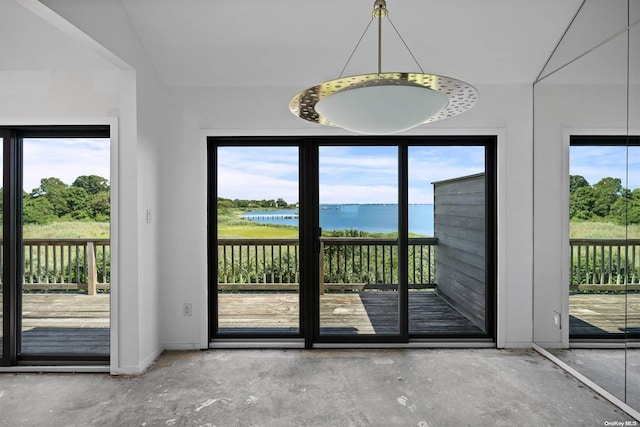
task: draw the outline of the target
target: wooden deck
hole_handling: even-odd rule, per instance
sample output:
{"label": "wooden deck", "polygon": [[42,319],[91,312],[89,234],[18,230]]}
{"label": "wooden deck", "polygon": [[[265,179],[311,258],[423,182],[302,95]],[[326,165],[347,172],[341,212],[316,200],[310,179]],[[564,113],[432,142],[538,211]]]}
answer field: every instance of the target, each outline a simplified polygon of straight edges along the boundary
{"label": "wooden deck", "polygon": [[625,294],[580,294],[570,295],[570,335],[575,336],[600,336],[604,337],[616,334],[632,333],[637,335],[640,331],[640,294],[636,293]]}
{"label": "wooden deck", "polygon": [[[28,355],[51,354],[102,355],[108,356],[110,352],[110,310],[108,294],[87,295],[75,294],[34,294],[23,294],[22,339],[22,354]],[[2,294],[0,294],[0,313],[1,309]],[[0,350],[3,345],[0,339]]]}
{"label": "wooden deck", "polygon": [[[321,333],[328,334],[350,335],[371,334],[398,334],[398,297],[395,291],[366,291],[349,293],[326,293],[320,297],[320,321]],[[221,333],[256,332],[295,333],[299,329],[299,296],[294,294],[257,293],[219,293],[219,329]],[[409,304],[410,333],[465,334],[478,334],[482,331],[430,290],[410,293]]]}
{"label": "wooden deck", "polygon": [[[67,353],[97,355],[109,355],[109,295],[51,294],[25,294],[23,318],[23,354],[60,354]],[[321,297],[321,334],[397,334],[397,293],[390,291],[379,292],[327,293]],[[222,332],[297,332],[299,320],[298,295],[269,293],[221,293],[219,297],[220,327]],[[640,333],[640,293],[626,295],[606,294],[578,294],[570,296],[570,335],[607,337],[626,332],[636,334]],[[443,334],[475,334],[483,332],[431,291],[410,292],[410,333]],[[1,324],[2,294],[0,294],[0,335],[2,331]]]}
{"label": "wooden deck", "polygon": [[[22,354],[59,354],[108,355],[110,335],[109,324],[109,295],[103,294],[96,295],[62,294],[23,294],[23,330]],[[328,334],[397,334],[397,315],[398,297],[395,291],[371,291],[358,293],[327,293],[321,297],[321,332]],[[220,293],[219,298],[220,327],[223,332],[297,332],[299,320],[298,294],[261,293]],[[483,332],[431,291],[420,291],[410,293],[410,328],[412,333],[465,334],[477,334]]]}

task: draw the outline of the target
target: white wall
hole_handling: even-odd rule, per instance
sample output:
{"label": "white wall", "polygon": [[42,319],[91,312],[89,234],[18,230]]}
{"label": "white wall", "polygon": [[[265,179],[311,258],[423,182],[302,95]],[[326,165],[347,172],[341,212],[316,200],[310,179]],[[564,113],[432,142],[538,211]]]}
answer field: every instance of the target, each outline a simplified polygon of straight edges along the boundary
{"label": "white wall", "polygon": [[[136,281],[135,294],[130,296],[137,308],[134,318],[120,320],[138,326],[137,334],[123,343],[127,348],[136,349],[135,367],[126,365],[126,370],[141,370],[150,364],[163,348],[160,332],[161,316],[160,310],[161,282],[159,262],[161,245],[161,223],[163,214],[160,208],[160,198],[167,194],[162,187],[162,181],[169,170],[161,155],[162,146],[175,139],[171,133],[175,127],[170,125],[169,109],[165,91],[134,30],[124,6],[119,2],[44,1],[54,10],[134,68],[136,72],[136,104],[137,136],[136,153],[129,158],[120,157],[120,162],[131,162],[131,174],[122,185],[137,196],[127,206],[135,217],[135,228],[120,231],[137,237],[137,251],[130,261],[137,264],[137,273],[130,278]],[[147,210],[151,210],[151,223],[147,223]]]}
{"label": "white wall", "polygon": [[[163,323],[163,340],[173,348],[206,347],[206,253],[206,135],[307,135],[312,134],[341,135],[344,131],[319,127],[295,118],[287,109],[289,99],[299,88],[239,88],[171,88],[170,97],[178,110],[182,110],[182,139],[165,147],[164,155],[181,167],[181,172],[165,183],[165,190],[177,199],[163,202],[163,236],[170,240],[163,246],[162,265],[162,311],[172,317]],[[532,253],[532,101],[530,85],[480,86],[480,101],[476,107],[461,116],[409,132],[413,134],[490,134],[499,136],[498,172],[499,188],[499,293],[498,304],[502,314],[499,320],[499,345],[510,347],[530,346],[532,339],[532,267],[531,263]],[[188,300],[195,302],[194,314],[199,314],[200,319],[185,319],[180,316],[181,305]],[[175,287],[176,280],[188,285]],[[246,100],[252,100],[251,108],[247,108]]]}
{"label": "white wall", "polygon": [[[119,2],[83,2],[58,0],[52,5],[55,10],[133,67],[136,73],[135,110],[120,118],[124,129],[137,125],[135,141],[128,140],[120,154],[123,220],[120,232],[132,245],[122,249],[129,255],[121,269],[126,297],[119,321],[123,328],[119,344],[122,349],[122,371],[142,370],[161,348],[207,348],[207,321],[206,188],[207,182],[206,135],[341,135],[344,131],[318,127],[295,118],[287,111],[288,100],[300,87],[261,88],[257,87],[216,88],[171,88],[166,95]],[[414,134],[489,134],[499,136],[498,165],[499,206],[498,249],[499,295],[498,344],[507,347],[530,346],[532,341],[532,212],[532,91],[530,85],[479,86],[480,100],[477,107],[460,116],[410,132]],[[186,302],[193,303],[193,317],[182,316],[182,306]],[[73,97],[69,114],[78,110],[79,100]],[[152,208],[152,224],[145,223],[145,211]],[[54,108],[49,114],[62,114]]]}
{"label": "white wall", "polygon": [[[599,11],[590,4],[586,11],[591,20],[581,15],[575,27],[569,30],[568,37],[572,42],[560,48],[562,61],[554,60],[556,68],[566,65],[535,86],[534,195],[534,342],[546,347],[567,347],[569,343],[569,283],[570,279],[569,218],[569,135],[625,135],[629,124],[632,134],[638,123],[638,85],[634,86],[627,97],[627,59],[628,39],[626,34],[611,40],[583,56],[578,56],[626,26],[626,4],[611,16],[600,14],[599,21],[593,18]],[[637,83],[638,55],[630,48],[633,57],[630,66],[631,83]],[[561,328],[556,327],[553,320],[556,313],[561,315]],[[635,48],[640,33],[636,31],[632,44]],[[628,124],[627,106],[631,106]],[[620,164],[620,168],[623,172],[626,165]],[[575,58],[578,60],[563,64]]]}
{"label": "white wall", "polygon": [[[569,319],[569,190],[569,135],[626,135],[626,85],[562,85],[542,82],[535,90],[536,107],[535,146],[534,253],[535,266],[534,275],[534,306],[535,310],[534,341],[546,347],[568,347]],[[554,313],[561,313],[562,328],[557,328],[553,322]],[[621,163],[620,168],[624,171],[625,165]]]}
{"label": "white wall", "polygon": [[[157,218],[161,166],[157,147],[158,140],[167,136],[166,114],[164,93],[140,46],[131,42],[136,39],[124,12],[114,4],[101,3],[104,8],[98,15],[90,14],[96,20],[91,25],[105,44],[108,40],[135,68],[128,69],[126,63],[88,38],[68,23],[37,2],[25,2],[29,10],[9,0],[1,3],[3,61],[0,73],[0,124],[65,124],[82,123],[88,116],[93,120],[118,123],[117,159],[112,159],[112,183],[115,199],[111,201],[117,211],[112,220],[116,227],[112,236],[117,243],[117,281],[112,297],[118,316],[111,319],[116,339],[112,344],[112,373],[138,373],[144,370],[162,350],[159,327],[158,222],[146,223],[145,210],[149,208],[156,212]],[[82,13],[82,8],[75,4],[69,14]]]}

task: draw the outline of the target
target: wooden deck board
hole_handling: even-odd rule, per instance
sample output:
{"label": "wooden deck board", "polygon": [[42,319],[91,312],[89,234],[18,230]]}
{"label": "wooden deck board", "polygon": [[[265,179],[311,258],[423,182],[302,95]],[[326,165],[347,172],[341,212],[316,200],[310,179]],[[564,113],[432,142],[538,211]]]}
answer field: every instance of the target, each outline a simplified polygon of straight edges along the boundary
{"label": "wooden deck board", "polygon": [[[85,354],[109,354],[109,295],[103,294],[92,296],[73,294],[23,294],[23,351],[28,354],[73,352]],[[397,334],[397,293],[393,291],[370,291],[347,293],[328,293],[322,296],[321,318],[322,332],[333,334]],[[227,331],[297,332],[299,320],[298,294],[258,293],[220,293],[220,327]],[[576,294],[570,296],[570,331],[572,335],[617,334],[640,331],[640,293],[628,294]],[[477,333],[482,332],[452,308],[432,291],[410,292],[409,307],[410,333]],[[2,294],[0,294],[0,335],[2,331]]]}
{"label": "wooden deck board", "polygon": [[[45,294],[27,293],[22,295],[23,302],[22,321],[22,354],[28,355],[49,354],[110,355],[110,294],[87,295],[77,294],[47,293]],[[2,298],[0,294],[0,309]],[[0,350],[2,344],[0,339]],[[0,335],[2,330],[0,326]]]}
{"label": "wooden deck board", "polygon": [[640,328],[640,294],[634,293],[627,294],[578,294],[570,295],[570,334],[583,336],[598,335],[622,334],[626,332],[632,332],[637,333]]}
{"label": "wooden deck board", "polygon": [[[395,291],[367,291],[347,293],[327,293],[321,296],[320,321],[321,333],[334,334],[398,334],[398,297]],[[218,295],[219,315],[219,328],[223,333],[268,331],[297,332],[299,325],[299,296],[295,294],[260,293],[256,294],[222,292]],[[483,332],[429,289],[410,293],[409,304],[410,333],[442,333],[477,334]]]}
{"label": "wooden deck board", "polygon": [[[109,294],[92,295],[64,294],[23,294],[23,354],[58,354],[65,353],[88,354],[109,354],[110,325],[109,318]],[[321,332],[329,334],[397,334],[398,319],[397,314],[398,296],[396,291],[367,291],[348,293],[327,293],[321,296]],[[299,325],[299,298],[298,294],[274,293],[220,293],[219,298],[220,328],[228,332],[257,331],[268,333],[275,332],[297,332]],[[430,290],[410,292],[409,307],[410,327],[411,333],[482,333],[479,329]],[[0,314],[2,305],[2,294],[0,294]]]}

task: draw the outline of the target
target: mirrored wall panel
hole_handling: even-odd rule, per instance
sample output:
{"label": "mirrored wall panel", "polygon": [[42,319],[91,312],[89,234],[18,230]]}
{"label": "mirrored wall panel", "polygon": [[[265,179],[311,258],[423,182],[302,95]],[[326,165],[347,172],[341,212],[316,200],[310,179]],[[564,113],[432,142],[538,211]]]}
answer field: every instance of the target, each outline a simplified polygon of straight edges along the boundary
{"label": "mirrored wall panel", "polygon": [[636,409],[640,409],[640,361],[637,346],[640,329],[640,293],[640,151],[638,39],[638,1],[599,1],[587,0],[580,7],[574,20],[539,76],[534,89],[534,341],[618,398]]}

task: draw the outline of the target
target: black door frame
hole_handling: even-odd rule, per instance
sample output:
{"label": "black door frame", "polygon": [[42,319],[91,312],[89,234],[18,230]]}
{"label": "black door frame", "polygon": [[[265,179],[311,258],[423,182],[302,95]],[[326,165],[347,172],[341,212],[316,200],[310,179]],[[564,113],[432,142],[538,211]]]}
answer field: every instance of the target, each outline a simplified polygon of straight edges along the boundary
{"label": "black door frame", "polygon": [[22,287],[24,255],[22,241],[22,214],[23,192],[22,186],[23,168],[23,138],[110,138],[110,125],[57,125],[55,126],[0,126],[0,134],[3,140],[3,270],[2,274],[3,304],[3,333],[2,337],[3,351],[0,360],[0,366],[31,365],[108,364],[111,357],[74,354],[21,354]]}
{"label": "black door frame", "polygon": [[[496,342],[497,235],[497,136],[493,135],[463,136],[377,136],[303,137],[297,136],[275,137],[207,137],[208,169],[208,296],[209,342],[219,339],[273,340],[297,338],[304,339],[305,348],[312,348],[314,344],[381,344],[408,343],[411,339],[424,340],[460,339]],[[299,203],[300,277],[300,334],[219,334],[217,330],[217,202],[217,148],[226,146],[291,146],[299,148]],[[315,284],[319,275],[319,218],[318,167],[320,146],[398,146],[398,187],[399,231],[398,236],[399,264],[399,333],[395,335],[334,335],[320,334],[319,293]],[[409,334],[407,270],[408,242],[408,150],[409,146],[483,146],[485,150],[486,202],[487,209],[486,222],[486,310],[485,335],[453,334]]]}

